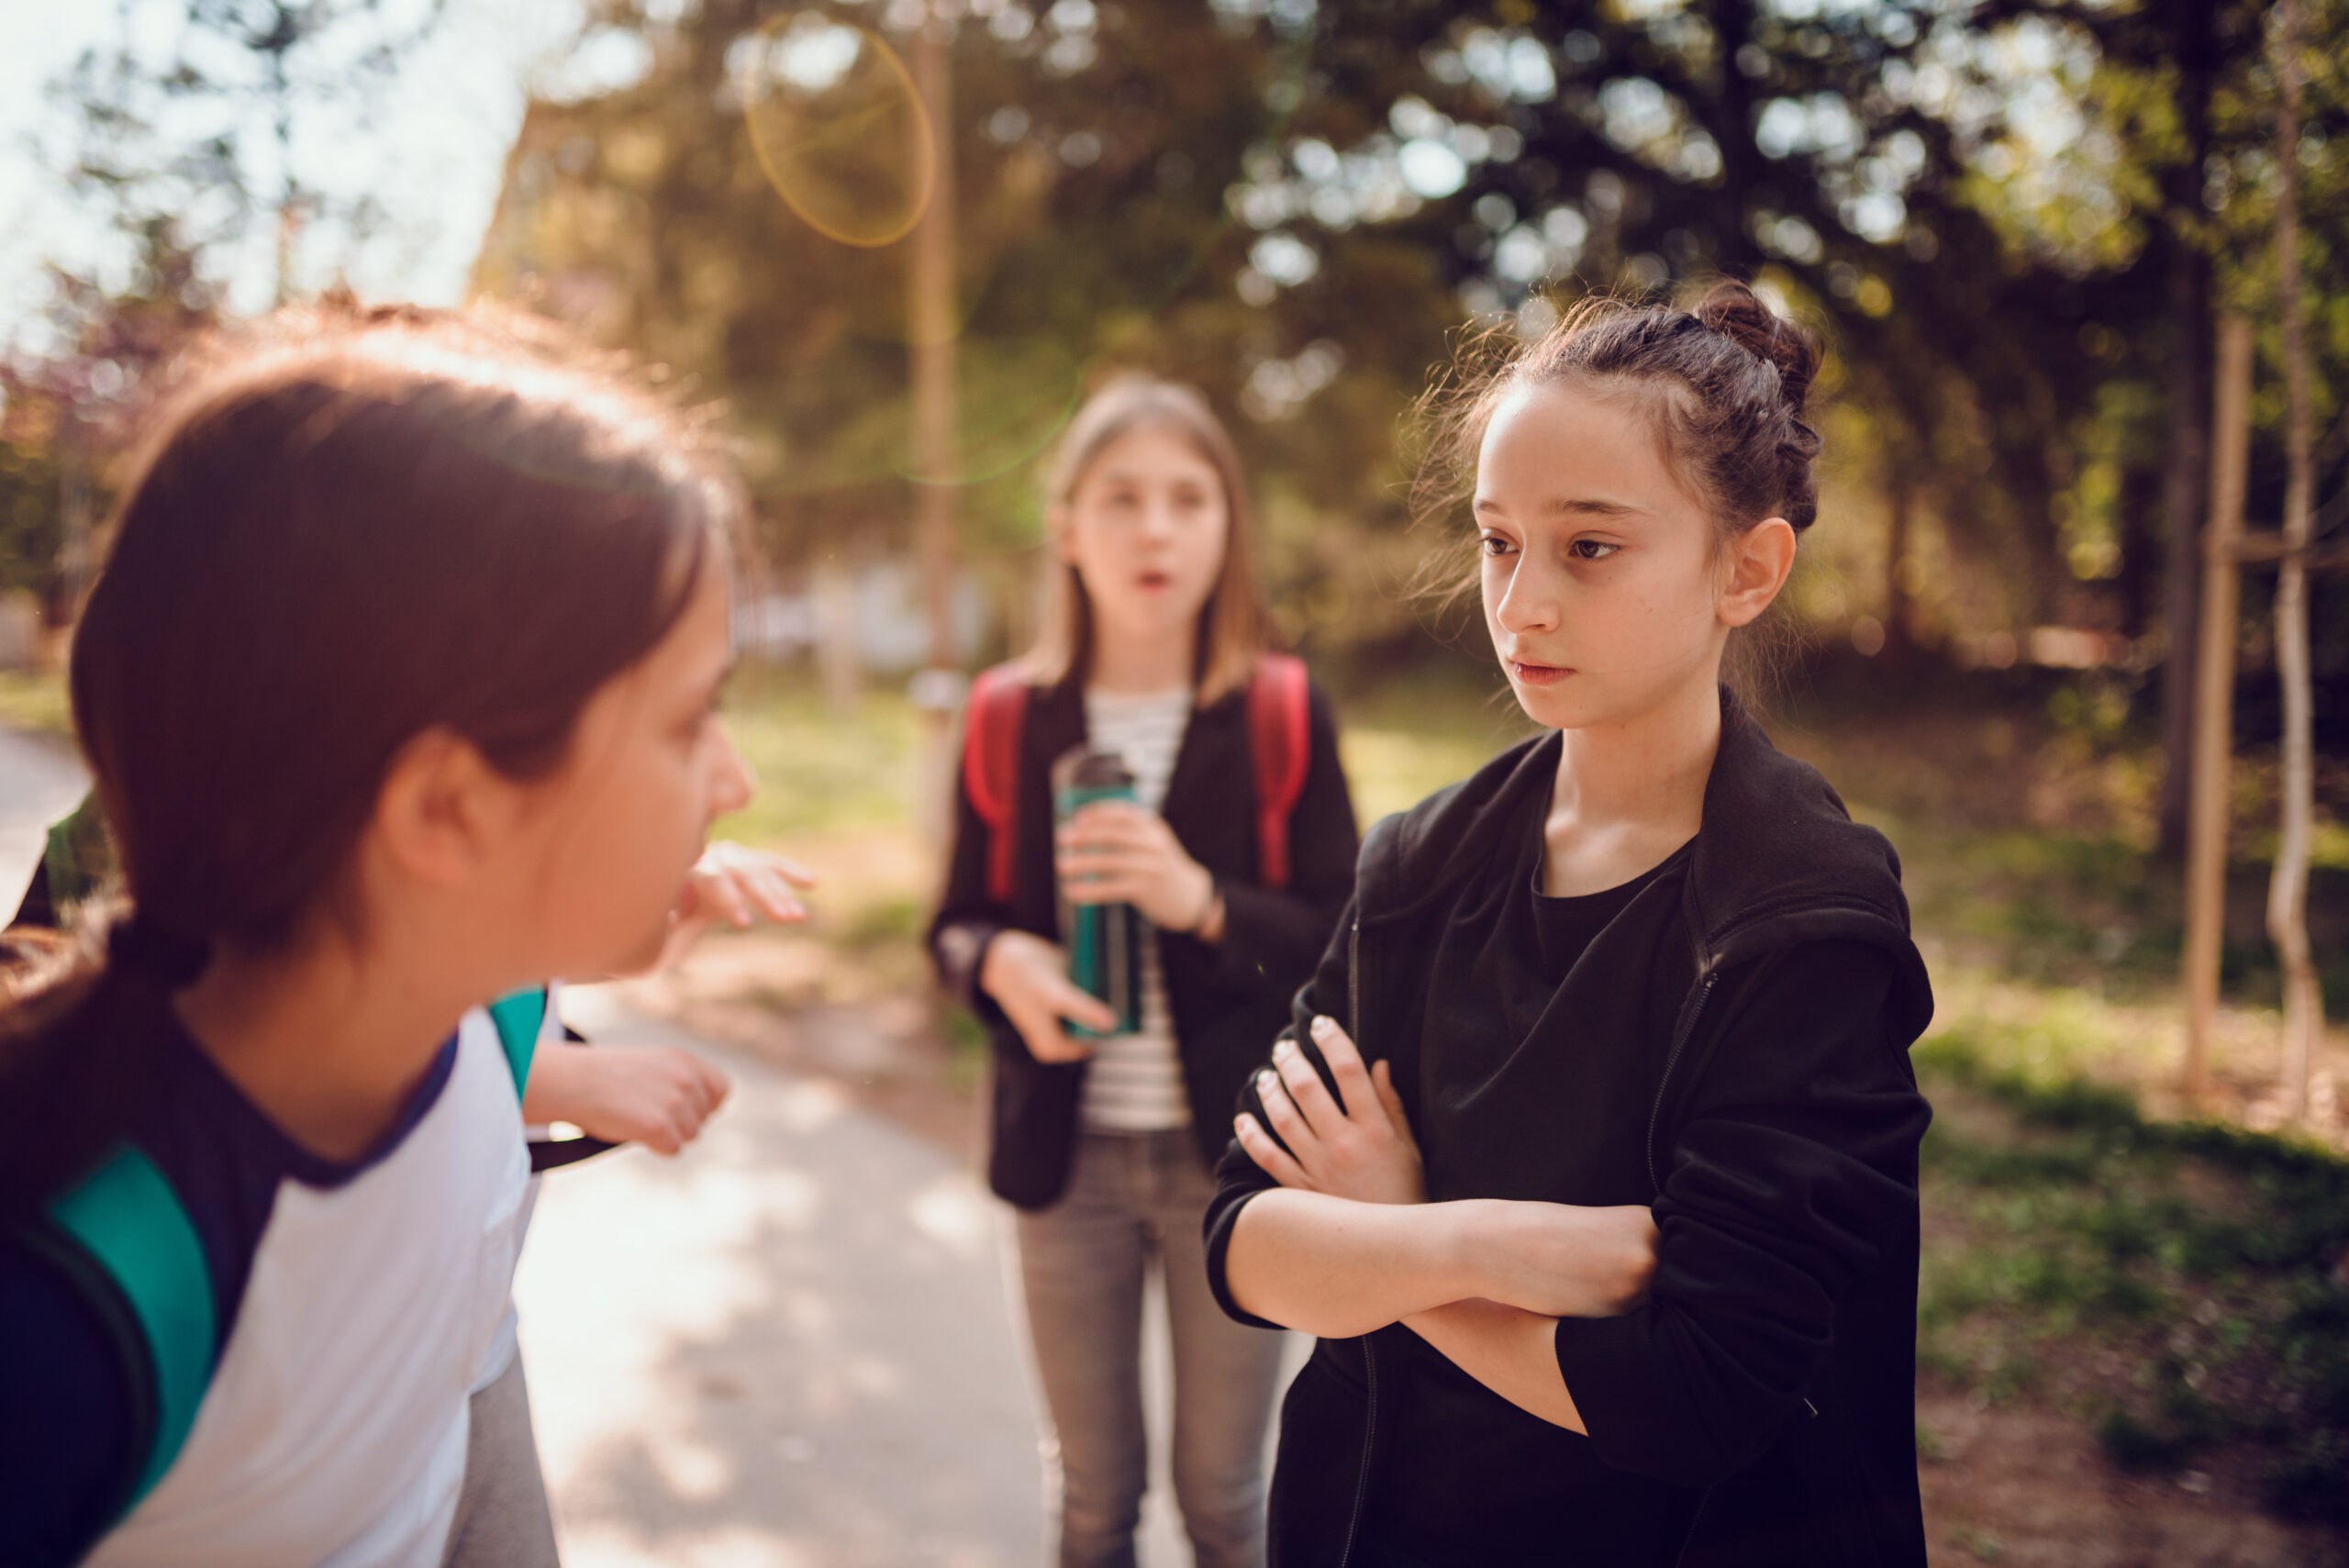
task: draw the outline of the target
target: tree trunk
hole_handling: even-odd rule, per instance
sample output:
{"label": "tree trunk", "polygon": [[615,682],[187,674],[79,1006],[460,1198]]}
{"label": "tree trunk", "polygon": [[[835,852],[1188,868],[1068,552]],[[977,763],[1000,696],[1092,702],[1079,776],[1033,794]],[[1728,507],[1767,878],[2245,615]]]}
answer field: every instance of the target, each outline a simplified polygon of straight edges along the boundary
{"label": "tree trunk", "polygon": [[1911,541],[1914,487],[1910,462],[1902,450],[1888,443],[1885,477],[1888,518],[1884,597],[1885,654],[1893,663],[1905,665],[1916,646],[1907,568]]}
{"label": "tree trunk", "polygon": [[2312,817],[2312,701],[2308,621],[2306,552],[2310,542],[2312,475],[2308,356],[2301,295],[2297,206],[2301,107],[2299,0],[2280,0],[2277,70],[2282,91],[2277,154],[2279,177],[2276,239],[2279,275],[2278,292],[2287,385],[2288,472],[2283,531],[2285,548],[2275,606],[2275,636],[2283,701],[2281,828],[2267,910],[2268,930],[2278,950],[2284,992],[2284,1096],[2287,1117],[2298,1123],[2308,1117],[2310,1061],[2322,1024],[2322,1003],[2308,940],[2306,902]]}
{"label": "tree trunk", "polygon": [[2197,539],[2208,506],[2208,406],[2210,398],[2207,339],[2211,330],[2208,260],[2189,239],[2174,240],[2170,295],[2176,340],[2169,374],[2168,468],[2164,485],[2164,512],[2167,531],[2163,609],[2165,646],[2162,684],[2164,774],[2158,803],[2159,842],[2163,854],[2173,857],[2183,851],[2187,833],[2196,681],[2195,660],[2201,585]]}
{"label": "tree trunk", "polygon": [[2168,466],[2163,506],[2168,530],[2164,607],[2166,652],[2163,675],[2163,746],[2165,766],[2157,808],[2162,853],[2174,858],[2183,851],[2187,836],[2196,683],[2194,666],[2199,593],[2197,539],[2209,506],[2210,350],[2215,326],[2211,306],[2210,262],[2196,230],[2205,217],[2201,193],[2209,135],[2209,106],[2217,53],[2215,7],[2203,0],[2177,0],[2173,12],[2176,30],[2177,107],[2183,150],[2163,179],[2170,313],[2176,336],[2169,375]]}
{"label": "tree trunk", "polygon": [[2120,599],[2120,631],[2132,641],[2143,637],[2151,619],[2151,598],[2154,576],[2152,556],[2157,533],[2154,519],[2161,505],[2163,475],[2159,469],[2133,464],[2121,471],[2116,500],[2116,528],[2119,561],[2115,581]]}
{"label": "tree trunk", "polygon": [[2187,930],[2180,975],[2187,1013],[2183,1087],[2189,1106],[2200,1104],[2207,1089],[2210,1044],[2214,1030],[2223,919],[2229,810],[2232,691],[2238,602],[2237,549],[2241,536],[2247,462],[2252,345],[2249,320],[2232,316],[2221,325],[2216,380],[2210,517],[2201,535],[2203,601],[2198,625],[2200,645],[2194,667],[2201,684],[2187,767],[2191,782],[2186,895]]}
{"label": "tree trunk", "polygon": [[912,694],[924,721],[915,817],[922,840],[942,857],[952,838],[953,776],[953,716],[962,694],[952,614],[960,472],[956,395],[957,338],[956,197],[951,68],[942,6],[932,0],[911,41],[911,71],[929,118],[913,132],[930,137],[936,163],[935,184],[913,232],[908,301],[912,342],[911,391],[917,547],[930,645],[924,671]]}

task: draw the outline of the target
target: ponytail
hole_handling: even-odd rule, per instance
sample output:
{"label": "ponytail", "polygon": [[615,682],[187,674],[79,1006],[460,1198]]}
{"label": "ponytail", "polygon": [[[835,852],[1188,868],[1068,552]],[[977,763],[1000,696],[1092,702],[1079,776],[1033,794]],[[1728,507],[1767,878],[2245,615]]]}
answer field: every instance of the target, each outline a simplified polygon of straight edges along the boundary
{"label": "ponytail", "polygon": [[113,928],[101,958],[71,955],[43,986],[8,1009],[8,1037],[0,1040],[0,1225],[15,1225],[86,1174],[150,1104],[158,1080],[161,1055],[173,1032],[173,974],[186,973],[184,950],[176,967],[135,917]]}

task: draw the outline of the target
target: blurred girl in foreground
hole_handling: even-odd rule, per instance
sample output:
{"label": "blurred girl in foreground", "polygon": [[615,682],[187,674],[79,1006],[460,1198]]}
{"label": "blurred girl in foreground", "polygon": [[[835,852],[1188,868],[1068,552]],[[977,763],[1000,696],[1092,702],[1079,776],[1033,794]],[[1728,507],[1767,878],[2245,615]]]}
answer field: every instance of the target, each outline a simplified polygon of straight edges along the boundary
{"label": "blurred girl in foreground", "polygon": [[[563,975],[596,977],[655,959],[712,818],[747,799],[751,782],[713,708],[729,664],[729,530],[739,510],[730,483],[662,406],[486,327],[392,312],[291,320],[185,383],[144,450],[73,647],[72,707],[130,900],[99,964],[61,975],[8,1007],[0,1070],[0,1446],[14,1455],[0,1502],[12,1562],[438,1565],[448,1544],[467,1456],[467,1394],[495,1358],[527,1191],[520,1104],[530,1052],[502,1039],[475,1004]],[[70,1229],[97,1179],[144,1184],[193,1238],[203,1293],[164,1304],[203,1328],[209,1354],[192,1397],[143,1361]]]}
{"label": "blurred girl in foreground", "polygon": [[1777,596],[1816,508],[1816,436],[1801,417],[1815,350],[1742,285],[1720,284],[1694,312],[1592,303],[1464,395],[1445,454],[1472,482],[1483,604],[1493,645],[1524,712],[1547,730],[1369,835],[1350,915],[1246,1099],[1208,1223],[1211,1277],[1235,1317],[1307,1329],[1323,1338],[1285,1404],[1273,1499],[1275,1559],[1286,1568],[1571,1562],[1597,1567],[1881,1568],[1925,1562],[1913,1441],[1918,1145],[1929,1118],[1905,1054],[1932,1010],[1890,846],[1849,817],[1814,769],[1782,755],[1718,680],[1725,643]]}
{"label": "blurred girl in foreground", "polygon": [[[1356,834],[1327,702],[1286,663],[1295,799],[1267,840],[1261,795],[1283,703],[1261,691],[1273,634],[1255,574],[1248,495],[1229,435],[1196,391],[1135,378],[1108,385],[1082,408],[1062,445],[1048,491],[1050,610],[1036,649],[983,681],[973,705],[949,884],[930,939],[944,982],[985,1022],[995,1043],[990,1184],[1018,1207],[1018,1254],[1029,1329],[1051,1418],[1061,1489],[1059,1562],[1068,1568],[1130,1564],[1147,1469],[1140,1361],[1143,1294],[1153,1262],[1163,1281],[1174,1351],[1173,1481],[1187,1533],[1202,1568],[1241,1568],[1263,1561],[1263,1452],[1280,1337],[1225,1320],[1206,1288],[1198,1234],[1233,1099],[1325,941],[1350,885]],[[1070,980],[1055,907],[1070,904],[1129,904],[1146,919],[1139,1029],[1072,1039],[1067,1022],[1110,1031],[1114,1016]],[[1125,758],[1136,800],[1085,806],[1054,846],[1052,764],[1085,743]],[[1006,821],[990,827],[972,793],[993,770],[988,745],[1005,746]],[[985,712],[1008,699],[1017,722],[989,730]]]}

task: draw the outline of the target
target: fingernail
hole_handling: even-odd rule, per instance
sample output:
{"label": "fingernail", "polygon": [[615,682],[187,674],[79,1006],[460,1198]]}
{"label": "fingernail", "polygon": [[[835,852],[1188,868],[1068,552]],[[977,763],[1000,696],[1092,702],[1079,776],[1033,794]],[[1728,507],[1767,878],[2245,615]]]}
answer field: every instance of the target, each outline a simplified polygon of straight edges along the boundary
{"label": "fingernail", "polygon": [[1275,1076],[1269,1069],[1260,1069],[1255,1075],[1255,1082],[1261,1093],[1275,1085]]}
{"label": "fingernail", "polygon": [[1314,1017],[1310,1025],[1310,1030],[1316,1038],[1325,1037],[1335,1029],[1334,1020],[1326,1015]]}
{"label": "fingernail", "polygon": [[1293,1041],[1284,1039],[1276,1041],[1272,1053],[1275,1060],[1284,1060],[1295,1051],[1296,1047]]}
{"label": "fingernail", "polygon": [[1247,1129],[1250,1118],[1244,1113],[1234,1118],[1233,1122],[1235,1132],[1244,1132]]}

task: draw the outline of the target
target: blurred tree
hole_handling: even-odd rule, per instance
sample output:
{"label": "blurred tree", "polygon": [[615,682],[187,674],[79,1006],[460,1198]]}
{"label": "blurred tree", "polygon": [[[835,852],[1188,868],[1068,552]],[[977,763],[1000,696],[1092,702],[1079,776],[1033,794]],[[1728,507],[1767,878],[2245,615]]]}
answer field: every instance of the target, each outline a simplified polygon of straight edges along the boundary
{"label": "blurred tree", "polygon": [[[1874,554],[1889,645],[2071,622],[2177,636],[2176,545],[2199,526],[2210,300],[2243,294],[2230,260],[2258,218],[2263,81],[2254,0],[1991,0],[1967,10],[1894,0],[1637,0],[1609,5],[1445,0],[964,1],[953,47],[963,281],[974,543],[1005,549],[1034,538],[1034,506],[1016,461],[1041,442],[1075,380],[1116,361],[1188,377],[1243,416],[1241,438],[1269,496],[1277,596],[1293,628],[1404,648],[1414,622],[1390,588],[1423,544],[1398,528],[1397,423],[1464,321],[1536,328],[1579,290],[1652,291],[1719,271],[1750,277],[1827,328],[1861,471],[1846,484],[1884,497],[1902,546]],[[788,557],[851,537],[894,539],[906,508],[902,258],[828,240],[774,197],[738,124],[734,81],[757,33],[807,17],[899,39],[915,0],[798,6],[712,0],[685,14],[611,0],[596,27],[641,42],[645,74],[624,92],[532,110],[479,277],[493,291],[537,293],[733,400],[775,544]],[[2310,251],[2338,256],[2338,134],[2343,106],[2337,73],[2310,86]],[[2344,0],[2312,6],[2312,36],[2343,38]]]}
{"label": "blurred tree", "polygon": [[275,298],[282,303],[292,290],[294,244],[305,226],[328,219],[352,237],[362,237],[385,221],[380,206],[367,192],[339,193],[304,177],[295,151],[297,124],[326,107],[350,105],[384,83],[436,22],[445,0],[184,0],[177,6],[135,7],[123,0],[114,39],[84,51],[50,91],[63,110],[64,159],[74,186],[102,208],[131,246],[156,220],[170,217],[205,277],[218,280],[225,269],[214,250],[243,248],[265,231],[273,243]]}
{"label": "blurred tree", "polygon": [[[981,562],[1020,560],[1038,536],[1030,459],[1047,445],[1088,384],[1112,367],[1139,366],[1199,383],[1227,412],[1268,494],[1284,614],[1298,631],[1378,608],[1375,552],[1353,549],[1367,521],[1380,541],[1396,534],[1394,426],[1441,350],[1456,306],[1414,237],[1370,233],[1346,255],[1343,283],[1272,311],[1233,291],[1255,237],[1225,209],[1246,155],[1306,93],[1310,10],[1284,23],[1168,0],[1110,8],[1066,0],[1040,16],[1014,0],[981,0],[964,13],[952,45],[963,308],[961,367],[967,546]],[[739,119],[742,62],[760,46],[759,26],[811,15],[896,42],[909,14],[872,6],[792,8],[710,0],[685,19],[665,23],[623,5],[604,8],[598,27],[644,39],[648,69],[635,86],[582,102],[535,104],[518,145],[475,281],[492,294],[535,297],[603,337],[684,372],[731,402],[770,540],[782,558],[896,545],[907,506],[904,243],[856,250],[814,229],[772,191]]]}
{"label": "blurred tree", "polygon": [[86,278],[56,272],[50,314],[59,347],[49,353],[0,358],[0,588],[28,589],[40,598],[46,622],[58,627],[71,620],[96,559],[96,531],[110,502],[115,473],[135,415],[153,395],[157,375],[191,338],[218,318],[219,290],[197,277],[195,257],[169,218],[157,217],[138,237],[139,263],[129,290],[111,295]]}

